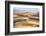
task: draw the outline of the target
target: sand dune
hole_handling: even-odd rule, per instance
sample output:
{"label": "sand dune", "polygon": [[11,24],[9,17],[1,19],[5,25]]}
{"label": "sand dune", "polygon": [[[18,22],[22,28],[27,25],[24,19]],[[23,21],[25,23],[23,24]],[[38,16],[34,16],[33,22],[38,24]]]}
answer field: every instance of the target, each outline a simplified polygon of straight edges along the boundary
{"label": "sand dune", "polygon": [[[14,20],[13,20],[14,21],[14,27],[19,28],[19,27],[21,28],[21,27],[26,26],[27,27],[27,26],[30,26],[31,27],[32,26],[32,27],[39,27],[39,16],[38,16],[39,14],[37,15],[37,14],[35,14],[35,17],[32,16],[34,14],[32,12],[15,12],[15,13],[13,13],[13,18]],[[37,15],[37,16],[36,16]],[[17,22],[16,22],[17,21]]]}

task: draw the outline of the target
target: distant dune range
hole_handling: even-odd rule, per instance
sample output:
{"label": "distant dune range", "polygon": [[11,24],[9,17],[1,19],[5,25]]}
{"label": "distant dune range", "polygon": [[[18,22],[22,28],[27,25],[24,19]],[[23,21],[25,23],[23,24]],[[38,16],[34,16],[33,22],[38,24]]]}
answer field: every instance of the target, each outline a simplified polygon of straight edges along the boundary
{"label": "distant dune range", "polygon": [[32,15],[32,12],[15,12],[12,14],[16,15],[15,14],[27,15]]}
{"label": "distant dune range", "polygon": [[29,17],[39,19],[39,13],[38,12],[34,14],[35,13],[29,12],[14,12],[13,15],[15,17],[19,15],[23,17],[28,17],[31,18]]}

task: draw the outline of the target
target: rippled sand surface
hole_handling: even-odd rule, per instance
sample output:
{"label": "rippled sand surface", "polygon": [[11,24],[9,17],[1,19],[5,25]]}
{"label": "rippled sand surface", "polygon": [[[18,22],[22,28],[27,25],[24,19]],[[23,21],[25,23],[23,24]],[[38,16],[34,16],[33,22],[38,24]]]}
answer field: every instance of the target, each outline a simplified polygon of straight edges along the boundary
{"label": "rippled sand surface", "polygon": [[35,20],[31,19],[29,21],[25,21],[17,22],[15,23],[15,27],[18,28],[29,27],[39,27],[39,20]]}
{"label": "rippled sand surface", "polygon": [[[32,15],[28,13],[27,15],[27,12],[22,15],[22,13],[20,16],[20,13],[16,13],[17,15],[15,17],[15,13],[13,17],[14,24],[14,28],[19,28],[30,27],[39,27],[39,19],[36,19],[32,18],[34,19],[30,18],[31,16]],[[22,20],[25,19],[27,20],[21,21],[18,20]],[[17,21],[19,22],[14,22]],[[26,16],[25,17],[25,15],[26,15]],[[29,15],[30,15],[30,16],[29,17]],[[18,19],[17,20],[17,18],[18,18]]]}

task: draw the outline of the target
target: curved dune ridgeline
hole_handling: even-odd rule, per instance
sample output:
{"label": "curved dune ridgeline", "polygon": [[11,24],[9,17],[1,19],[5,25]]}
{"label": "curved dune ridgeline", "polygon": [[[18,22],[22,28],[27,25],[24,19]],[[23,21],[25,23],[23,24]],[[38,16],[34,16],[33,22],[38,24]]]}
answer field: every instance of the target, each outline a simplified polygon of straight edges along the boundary
{"label": "curved dune ridgeline", "polygon": [[39,13],[34,14],[31,12],[14,12],[13,15],[14,27],[15,29],[15,27],[18,28],[29,27],[39,27]]}

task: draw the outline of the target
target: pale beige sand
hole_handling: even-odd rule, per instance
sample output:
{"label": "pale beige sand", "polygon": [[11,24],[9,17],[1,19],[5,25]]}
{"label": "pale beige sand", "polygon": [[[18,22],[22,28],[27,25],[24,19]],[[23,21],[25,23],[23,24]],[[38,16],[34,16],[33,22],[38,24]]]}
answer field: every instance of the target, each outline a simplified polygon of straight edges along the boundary
{"label": "pale beige sand", "polygon": [[[14,21],[18,20],[19,18],[22,19],[20,20],[25,19],[27,20],[26,21],[20,21],[15,23],[14,22],[14,27],[17,28],[29,27],[39,27],[39,19],[34,19],[30,18],[30,20],[29,17],[34,14],[30,13],[32,12],[26,12],[24,13],[20,12],[18,13],[14,13],[13,20],[16,20]],[[14,14],[20,14],[24,16],[16,15]],[[28,17],[26,17],[27,15]],[[29,19],[26,19],[26,18],[27,18]],[[17,19],[17,18],[18,18],[18,19]]]}
{"label": "pale beige sand", "polygon": [[38,20],[30,20],[32,21],[28,21],[18,22],[15,23],[15,27],[18,28],[29,27],[38,27],[36,26],[40,24],[39,23]]}

